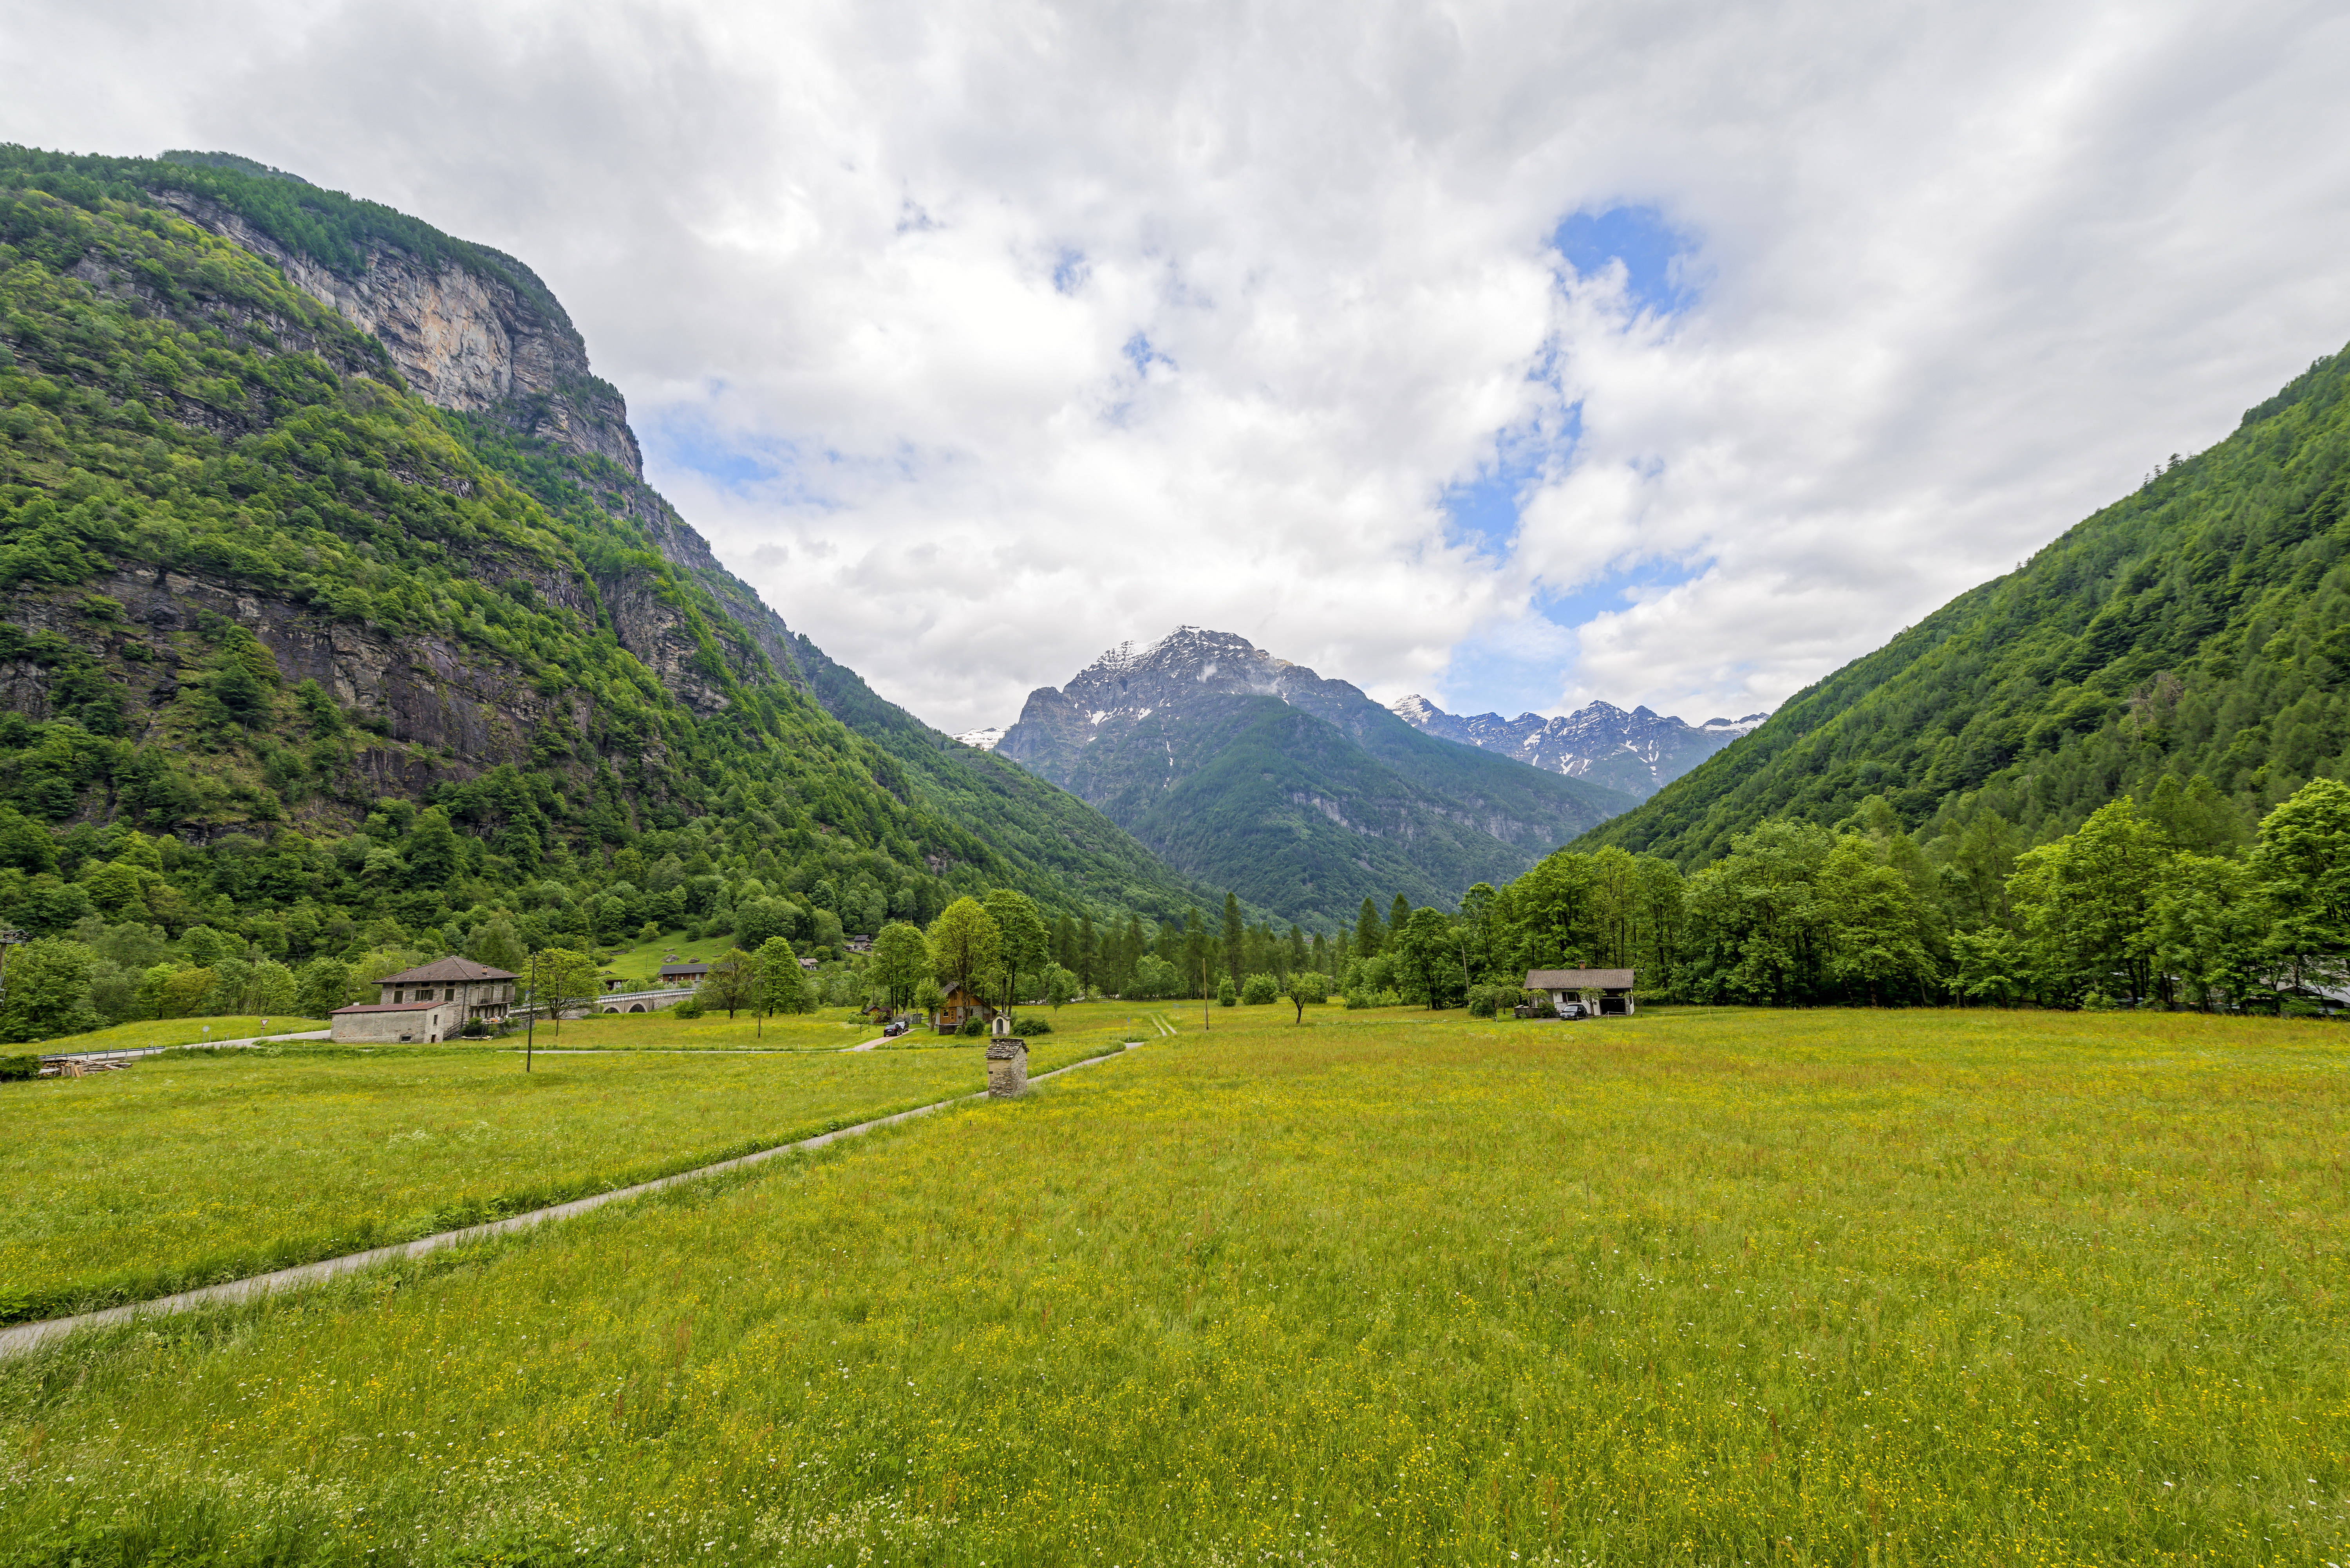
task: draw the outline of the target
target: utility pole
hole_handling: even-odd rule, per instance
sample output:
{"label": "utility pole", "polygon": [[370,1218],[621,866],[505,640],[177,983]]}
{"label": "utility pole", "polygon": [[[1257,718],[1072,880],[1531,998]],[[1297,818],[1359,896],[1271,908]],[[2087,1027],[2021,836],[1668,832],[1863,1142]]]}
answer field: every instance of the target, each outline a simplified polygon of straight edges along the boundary
{"label": "utility pole", "polygon": [[1206,958],[1203,953],[1202,961],[1202,1002],[1203,1013],[1202,1027],[1204,1033],[1211,1028],[1209,1007],[1210,1000],[1207,981],[1208,976],[1208,965]]}
{"label": "utility pole", "polygon": [[538,1002],[536,977],[538,953],[535,949],[530,956],[530,1006],[526,1012],[525,1037],[525,1074],[532,1072],[533,1048],[535,1044],[535,1023]]}

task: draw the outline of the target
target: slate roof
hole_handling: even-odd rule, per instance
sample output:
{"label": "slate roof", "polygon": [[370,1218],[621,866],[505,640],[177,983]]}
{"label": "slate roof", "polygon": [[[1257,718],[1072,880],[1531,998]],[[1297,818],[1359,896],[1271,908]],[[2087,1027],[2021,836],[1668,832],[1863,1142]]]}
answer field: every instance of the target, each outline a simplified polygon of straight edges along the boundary
{"label": "slate roof", "polygon": [[372,1003],[349,1005],[333,1010],[330,1016],[345,1013],[368,1013],[421,1011],[450,1004],[437,1002],[417,1002],[403,1003]]}
{"label": "slate roof", "polygon": [[1629,990],[1634,988],[1636,971],[1632,969],[1563,969],[1528,971],[1523,985],[1526,990],[1560,990],[1575,989]]}
{"label": "slate roof", "polygon": [[674,962],[661,964],[659,973],[660,977],[708,974],[712,968],[711,964],[701,962]]}
{"label": "slate roof", "polygon": [[431,963],[381,978],[377,984],[400,984],[415,982],[466,982],[516,979],[515,974],[456,956],[449,956]]}

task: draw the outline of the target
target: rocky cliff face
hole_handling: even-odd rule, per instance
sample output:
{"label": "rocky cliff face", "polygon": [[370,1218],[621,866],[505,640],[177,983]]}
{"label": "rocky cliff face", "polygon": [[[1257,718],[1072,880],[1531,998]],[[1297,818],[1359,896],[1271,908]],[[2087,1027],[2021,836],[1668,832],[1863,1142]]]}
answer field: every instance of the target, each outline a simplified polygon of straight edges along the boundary
{"label": "rocky cliff face", "polygon": [[[582,337],[543,285],[520,261],[491,252],[500,269],[529,288],[453,262],[429,263],[392,244],[373,244],[359,275],[347,276],[276,242],[232,210],[184,192],[161,191],[155,199],[223,239],[270,262],[292,283],[380,342],[411,391],[443,410],[487,416],[520,435],[609,462],[620,471],[600,498],[608,510],[639,524],[665,560],[702,580],[769,662],[767,670],[738,655],[730,661],[738,682],[774,673],[799,683],[784,621],[718,563],[705,542],[642,477],[641,453],[619,391],[592,376]],[[699,716],[722,711],[730,701],[723,688],[693,663],[699,648],[676,608],[651,581],[617,576],[598,584],[619,641]],[[400,692],[380,694],[397,735],[432,732],[426,714],[410,712]]]}
{"label": "rocky cliff face", "polygon": [[1596,701],[1570,714],[1547,718],[1529,712],[1511,721],[1491,712],[1466,718],[1448,713],[1417,693],[1392,703],[1391,711],[1423,732],[1518,760],[1534,767],[1597,784],[1644,799],[1759,725],[1769,716],[1761,712],[1735,720],[1713,718],[1698,726],[1640,706],[1630,711]]}
{"label": "rocky cliff face", "polygon": [[494,416],[519,432],[608,459],[640,480],[641,456],[619,391],[592,376],[582,337],[533,274],[518,261],[497,255],[500,269],[529,285],[531,298],[511,282],[452,262],[430,263],[390,244],[373,244],[358,276],[347,276],[277,243],[234,212],[187,192],[161,191],[154,197],[199,226],[274,263],[289,281],[382,342],[410,389],[440,408]]}

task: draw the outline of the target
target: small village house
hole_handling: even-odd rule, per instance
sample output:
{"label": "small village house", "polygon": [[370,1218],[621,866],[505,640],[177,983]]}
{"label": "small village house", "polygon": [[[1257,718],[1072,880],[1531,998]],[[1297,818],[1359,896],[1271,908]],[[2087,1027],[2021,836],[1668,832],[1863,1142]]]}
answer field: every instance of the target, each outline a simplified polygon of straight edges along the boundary
{"label": "small village house", "polygon": [[1587,993],[1597,992],[1596,1005],[1591,1010],[1598,1016],[1628,1016],[1636,1011],[1634,1002],[1635,970],[1627,969],[1577,969],[1534,970],[1527,972],[1523,987],[1528,992],[1547,996],[1554,1006],[1562,1009],[1568,1002],[1583,1001]]}
{"label": "small village house", "polygon": [[967,1019],[975,1017],[986,1022],[994,1019],[995,1010],[983,1002],[958,981],[947,988],[937,1012],[937,1028],[942,1033],[959,1029]]}
{"label": "small village house", "polygon": [[452,1036],[469,1021],[503,1022],[515,1002],[516,975],[452,955],[380,980],[380,1001],[337,1009],[330,1016],[331,1038],[337,1042],[372,1043],[435,1043]]}

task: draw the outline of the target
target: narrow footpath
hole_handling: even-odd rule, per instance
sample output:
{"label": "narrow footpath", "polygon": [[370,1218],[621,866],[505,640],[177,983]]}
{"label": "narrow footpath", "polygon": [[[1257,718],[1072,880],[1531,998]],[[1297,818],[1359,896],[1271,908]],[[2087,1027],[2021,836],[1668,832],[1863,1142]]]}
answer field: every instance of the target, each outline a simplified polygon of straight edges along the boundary
{"label": "narrow footpath", "polygon": [[[21,1356],[76,1333],[149,1316],[168,1315],[218,1304],[243,1303],[319,1282],[380,1264],[421,1256],[442,1249],[486,1240],[591,1211],[598,1208],[796,1152],[806,1152],[987,1096],[982,1090],[630,1187],[402,1243],[294,1267],[143,1302],[0,1329],[0,1360]],[[1145,1043],[1130,1040],[1118,1054],[1087,1058],[1030,1078],[1032,1085],[1097,1063],[1118,1060]]]}

